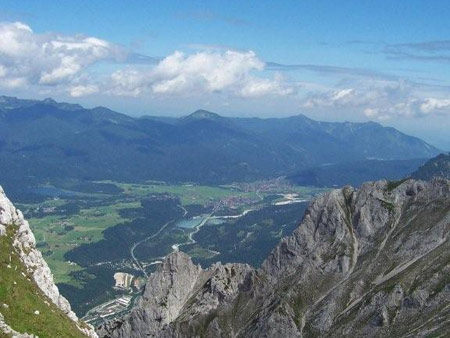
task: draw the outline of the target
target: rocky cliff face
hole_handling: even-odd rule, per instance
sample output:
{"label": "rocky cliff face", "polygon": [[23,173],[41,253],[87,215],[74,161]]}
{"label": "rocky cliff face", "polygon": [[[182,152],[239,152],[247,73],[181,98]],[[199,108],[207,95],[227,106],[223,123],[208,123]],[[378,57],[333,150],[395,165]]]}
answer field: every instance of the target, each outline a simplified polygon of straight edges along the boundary
{"label": "rocky cliff face", "polygon": [[450,335],[450,242],[450,180],[436,179],[430,182],[409,180],[398,185],[384,181],[365,184],[359,189],[348,187],[325,194],[311,204],[300,225],[293,235],[283,239],[258,270],[242,264],[217,264],[205,270],[193,264],[188,256],[178,251],[169,255],[162,266],[149,279],[143,298],[131,314],[122,320],[109,323],[98,329],[99,336],[104,337],[325,337],[424,337],[432,336],[441,337]]}
{"label": "rocky cliff face", "polygon": [[[62,324],[67,320],[70,330],[74,329],[73,337],[77,336],[76,330],[80,336],[98,337],[93,328],[83,323],[79,322],[68,301],[62,296],[54,283],[52,274],[48,266],[35,246],[35,239],[27,221],[23,217],[22,213],[14,207],[5,195],[3,190],[0,186],[0,234],[2,238],[2,256],[0,260],[2,275],[1,291],[5,291],[4,299],[7,299],[7,293],[16,293],[20,297],[26,298],[25,291],[33,291],[32,299],[25,299],[31,304],[41,301],[47,305],[49,312],[55,313],[55,320]],[[10,334],[16,336],[32,337],[36,335],[17,332],[7,320],[15,317],[14,307],[19,304],[8,304],[4,303],[0,309],[0,333]],[[43,321],[47,320],[51,322],[51,315],[42,314]],[[28,309],[34,311],[36,316],[40,314],[39,310]],[[24,312],[22,320],[28,320]],[[7,284],[12,281],[11,285]]]}

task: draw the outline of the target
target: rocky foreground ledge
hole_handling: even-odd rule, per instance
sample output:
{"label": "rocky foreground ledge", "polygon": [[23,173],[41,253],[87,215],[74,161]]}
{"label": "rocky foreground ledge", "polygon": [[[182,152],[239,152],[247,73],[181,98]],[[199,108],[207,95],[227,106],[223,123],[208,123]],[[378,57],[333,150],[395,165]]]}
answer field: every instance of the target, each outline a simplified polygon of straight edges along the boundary
{"label": "rocky foreground ledge", "polygon": [[[12,304],[0,303],[0,335],[5,334],[16,337],[37,337],[37,334],[17,331],[8,320],[15,321],[20,306],[25,306],[17,323],[36,320],[37,325],[30,324],[29,328],[34,328],[39,332],[43,332],[45,323],[54,324],[58,329],[69,331],[71,337],[87,336],[94,338],[98,336],[92,327],[79,321],[76,315],[71,309],[69,302],[62,296],[54,283],[52,274],[40,251],[36,249],[35,239],[28,223],[20,211],[16,209],[6,196],[2,188],[0,186],[0,238],[2,247],[0,263],[0,279],[2,283],[1,287],[7,291],[18,295]],[[41,313],[37,310],[26,308],[31,304],[43,307],[50,313]],[[29,300],[26,295],[30,290],[32,295]],[[31,312],[30,319],[26,316]],[[47,331],[44,336],[50,336]],[[12,285],[6,284],[11,281]]]}
{"label": "rocky foreground ledge", "polygon": [[97,330],[100,337],[124,338],[151,337],[409,337],[446,337],[450,335],[450,180],[436,179],[430,182],[409,180],[399,183],[377,182],[364,184],[360,189],[347,187],[324,194],[310,205],[301,223],[291,236],[283,238],[258,270],[244,264],[216,264],[205,270],[194,264],[188,256],[180,252],[172,253],[149,279],[143,296],[131,314],[121,320],[111,321]]}

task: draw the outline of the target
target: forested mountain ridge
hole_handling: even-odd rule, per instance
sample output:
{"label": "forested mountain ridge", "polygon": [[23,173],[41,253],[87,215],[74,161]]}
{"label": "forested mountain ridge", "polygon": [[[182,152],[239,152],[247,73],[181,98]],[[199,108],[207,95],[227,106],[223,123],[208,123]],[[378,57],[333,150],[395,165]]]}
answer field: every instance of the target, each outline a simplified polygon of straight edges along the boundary
{"label": "forested mountain ridge", "polygon": [[417,138],[406,135],[392,128],[384,127],[376,123],[335,123],[314,121],[302,115],[285,118],[229,118],[205,111],[198,111],[183,118],[131,117],[101,107],[85,109],[78,105],[56,102],[50,99],[40,101],[1,97],[0,104],[0,169],[6,182],[21,180],[39,181],[61,177],[94,180],[102,179],[127,180],[142,180],[187,181],[216,184],[237,181],[247,181],[278,176],[293,175],[303,170],[321,165],[375,159],[392,160],[429,158],[439,153],[438,149]]}
{"label": "forested mountain ridge", "polygon": [[431,159],[421,166],[413,173],[412,173],[411,177],[418,179],[429,180],[435,177],[441,177],[445,178],[450,179],[450,154],[441,154],[436,157]]}

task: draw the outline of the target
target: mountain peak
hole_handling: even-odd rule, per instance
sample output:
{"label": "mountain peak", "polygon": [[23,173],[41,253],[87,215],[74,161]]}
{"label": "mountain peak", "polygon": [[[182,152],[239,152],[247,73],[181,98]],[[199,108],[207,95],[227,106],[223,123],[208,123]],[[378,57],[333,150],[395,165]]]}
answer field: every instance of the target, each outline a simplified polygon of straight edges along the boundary
{"label": "mountain peak", "polygon": [[52,106],[59,108],[58,109],[70,111],[74,111],[83,109],[82,105],[64,102],[58,102],[51,98],[46,98],[39,103]]}
{"label": "mountain peak", "polygon": [[205,110],[199,109],[183,118],[194,119],[200,119],[217,120],[223,118],[223,117],[215,113]]}
{"label": "mountain peak", "polygon": [[51,104],[53,105],[58,103],[53,99],[49,97],[50,98],[44,98],[46,99],[42,100],[43,103],[47,104]]}
{"label": "mountain peak", "polygon": [[0,110],[8,110],[20,108],[27,108],[36,105],[44,105],[57,107],[58,109],[70,111],[74,111],[83,109],[82,105],[63,102],[58,102],[51,98],[46,98],[42,100],[32,99],[21,99],[16,97],[4,96],[0,96]]}

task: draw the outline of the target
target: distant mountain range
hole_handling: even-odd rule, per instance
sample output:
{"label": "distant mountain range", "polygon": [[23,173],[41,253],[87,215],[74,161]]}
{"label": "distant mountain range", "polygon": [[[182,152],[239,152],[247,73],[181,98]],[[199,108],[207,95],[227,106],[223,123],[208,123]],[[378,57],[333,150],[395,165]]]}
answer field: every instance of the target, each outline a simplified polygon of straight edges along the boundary
{"label": "distant mountain range", "polygon": [[427,159],[436,155],[441,151],[419,139],[373,122],[361,123],[336,123],[315,121],[303,115],[281,118],[228,118],[202,110],[181,118],[153,117],[134,118],[102,107],[86,109],[77,104],[59,103],[51,99],[40,101],[0,96],[0,170],[5,181],[12,179],[38,181],[62,177],[93,180],[108,179],[132,181],[141,180],[188,181],[213,184],[235,181],[245,181],[297,174],[305,170],[325,165],[334,165],[371,160],[383,160],[386,166],[393,160]]}
{"label": "distant mountain range", "polygon": [[327,165],[307,169],[287,178],[293,183],[299,185],[322,187],[341,187],[347,185],[358,186],[367,181],[371,181],[383,179],[398,180],[408,176],[427,161],[425,159],[411,159],[407,160],[368,160]]}

